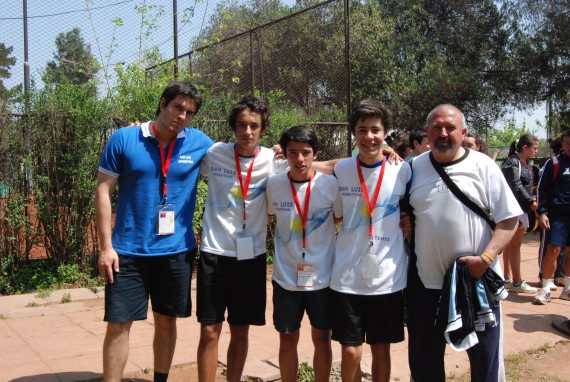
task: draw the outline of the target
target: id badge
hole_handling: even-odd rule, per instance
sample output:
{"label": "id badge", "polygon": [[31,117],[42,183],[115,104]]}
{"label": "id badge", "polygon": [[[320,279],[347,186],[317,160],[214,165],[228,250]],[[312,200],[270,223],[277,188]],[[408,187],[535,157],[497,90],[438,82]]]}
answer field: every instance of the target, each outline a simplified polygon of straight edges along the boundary
{"label": "id badge", "polygon": [[313,287],[313,280],[315,272],[315,266],[311,264],[297,264],[297,287],[301,287],[308,288]]}
{"label": "id badge", "polygon": [[244,236],[236,238],[237,250],[237,260],[246,260],[253,259],[254,257],[253,238],[250,236]]}
{"label": "id badge", "polygon": [[380,271],[378,263],[377,265],[377,260],[375,256],[371,252],[371,247],[361,256],[361,265],[362,275],[363,279],[374,279],[380,277]]}
{"label": "id badge", "polygon": [[166,204],[164,205],[157,206],[158,212],[158,224],[157,231],[158,235],[169,235],[174,234],[175,230],[175,206],[171,204]]}

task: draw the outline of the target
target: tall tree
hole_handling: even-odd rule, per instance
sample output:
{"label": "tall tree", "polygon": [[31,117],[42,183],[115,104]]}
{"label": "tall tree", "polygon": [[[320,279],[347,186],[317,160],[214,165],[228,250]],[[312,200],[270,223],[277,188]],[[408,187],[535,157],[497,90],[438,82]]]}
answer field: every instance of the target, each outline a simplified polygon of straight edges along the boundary
{"label": "tall tree", "polygon": [[559,129],[570,129],[570,27],[570,3],[566,0],[506,0],[505,8],[509,10],[514,19],[520,22],[524,29],[525,44],[521,44],[519,50],[519,62],[527,67],[528,79],[528,86],[534,89],[535,98],[536,102],[546,102],[550,105],[551,113],[555,118]]}
{"label": "tall tree", "polygon": [[8,91],[3,83],[3,79],[6,79],[10,77],[10,68],[16,63],[16,59],[10,56],[13,50],[13,47],[6,47],[4,43],[0,43],[0,100],[6,97]]}
{"label": "tall tree", "polygon": [[54,60],[48,63],[44,76],[44,82],[49,83],[56,83],[65,82],[76,85],[84,84],[93,79],[99,67],[97,61],[91,52],[90,44],[86,44],[81,34],[80,29],[77,27],[66,33],[59,33],[55,41],[57,51],[54,54]]}

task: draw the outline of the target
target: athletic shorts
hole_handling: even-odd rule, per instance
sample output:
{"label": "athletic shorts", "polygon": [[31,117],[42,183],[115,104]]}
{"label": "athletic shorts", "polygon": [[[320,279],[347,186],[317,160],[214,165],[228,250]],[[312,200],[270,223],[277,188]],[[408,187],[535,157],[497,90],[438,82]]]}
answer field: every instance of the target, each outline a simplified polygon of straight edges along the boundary
{"label": "athletic shorts", "polygon": [[563,247],[566,246],[570,246],[570,214],[563,214],[549,213],[550,231],[550,239],[548,243],[554,245]]}
{"label": "athletic shorts", "polygon": [[330,309],[330,299],[331,289],[327,287],[319,290],[301,291],[296,291],[286,290],[273,280],[273,304],[274,308],[273,315],[274,326],[278,332],[288,334],[299,330],[306,309],[311,326],[321,330],[328,330],[331,328]]}
{"label": "athletic shorts", "polygon": [[234,257],[221,256],[201,251],[198,267],[197,278],[197,316],[200,323],[207,325],[217,324],[224,321],[227,308],[227,322],[232,325],[265,325],[266,291],[266,255],[262,254],[250,260],[238,260]]}
{"label": "athletic shorts", "polygon": [[522,227],[526,229],[529,228],[529,216],[527,213],[523,213],[523,214],[518,216],[519,222]]}
{"label": "athletic shorts", "polygon": [[404,306],[403,291],[382,295],[358,295],[342,293],[333,290],[331,303],[332,309],[332,339],[339,342],[343,345],[358,346],[365,342],[371,345],[383,343],[396,343],[404,340]]}
{"label": "athletic shorts", "polygon": [[147,318],[149,295],[153,311],[171,317],[190,317],[192,308],[190,286],[194,260],[197,249],[179,254],[162,256],[131,256],[119,255],[119,272],[114,272],[114,283],[105,285],[105,311],[104,320],[108,322],[125,322],[137,320],[143,320]]}

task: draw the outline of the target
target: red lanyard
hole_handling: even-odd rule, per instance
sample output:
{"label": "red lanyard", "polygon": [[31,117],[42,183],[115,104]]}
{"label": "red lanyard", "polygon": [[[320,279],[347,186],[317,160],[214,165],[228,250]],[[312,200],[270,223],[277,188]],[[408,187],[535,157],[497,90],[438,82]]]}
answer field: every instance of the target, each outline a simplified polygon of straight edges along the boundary
{"label": "red lanyard", "polygon": [[247,172],[246,181],[244,186],[241,172],[241,168],[239,158],[238,150],[236,144],[235,149],[235,162],[238,178],[243,199],[243,230],[245,230],[246,224],[246,199],[249,188],[250,181],[255,159],[259,152],[259,147],[257,147],[255,152],[254,157]]}
{"label": "red lanyard", "polygon": [[291,190],[297,211],[302,223],[302,254],[303,260],[305,259],[306,241],[306,225],[310,200],[311,184],[314,176],[314,172],[312,170],[309,180],[306,193],[305,195],[303,211],[302,212],[300,204],[297,193],[289,173],[288,176],[290,183]]}
{"label": "red lanyard", "polygon": [[176,138],[172,139],[169,145],[168,149],[168,153],[165,159],[164,149],[162,144],[159,138],[158,132],[154,123],[153,122],[152,128],[153,132],[159,143],[161,164],[161,168],[163,177],[164,178],[163,193],[164,198],[163,203],[166,204],[167,198],[167,174],[170,166],[173,150],[176,142]]}
{"label": "red lanyard", "polygon": [[357,170],[363,194],[369,214],[369,235],[370,245],[373,246],[373,226],[372,221],[374,208],[378,199],[381,186],[384,174],[386,160],[384,157],[382,164],[374,194],[372,202],[370,200],[367,188],[365,183],[360,164],[359,158],[357,156],[356,160]]}

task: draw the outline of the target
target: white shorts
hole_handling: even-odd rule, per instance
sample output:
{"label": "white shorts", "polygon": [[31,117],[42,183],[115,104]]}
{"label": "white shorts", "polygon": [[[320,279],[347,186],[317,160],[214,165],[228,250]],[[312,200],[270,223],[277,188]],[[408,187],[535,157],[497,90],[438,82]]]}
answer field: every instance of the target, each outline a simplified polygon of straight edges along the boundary
{"label": "white shorts", "polygon": [[527,213],[523,213],[523,214],[518,216],[519,221],[523,228],[524,227],[525,229],[529,228],[529,218]]}

